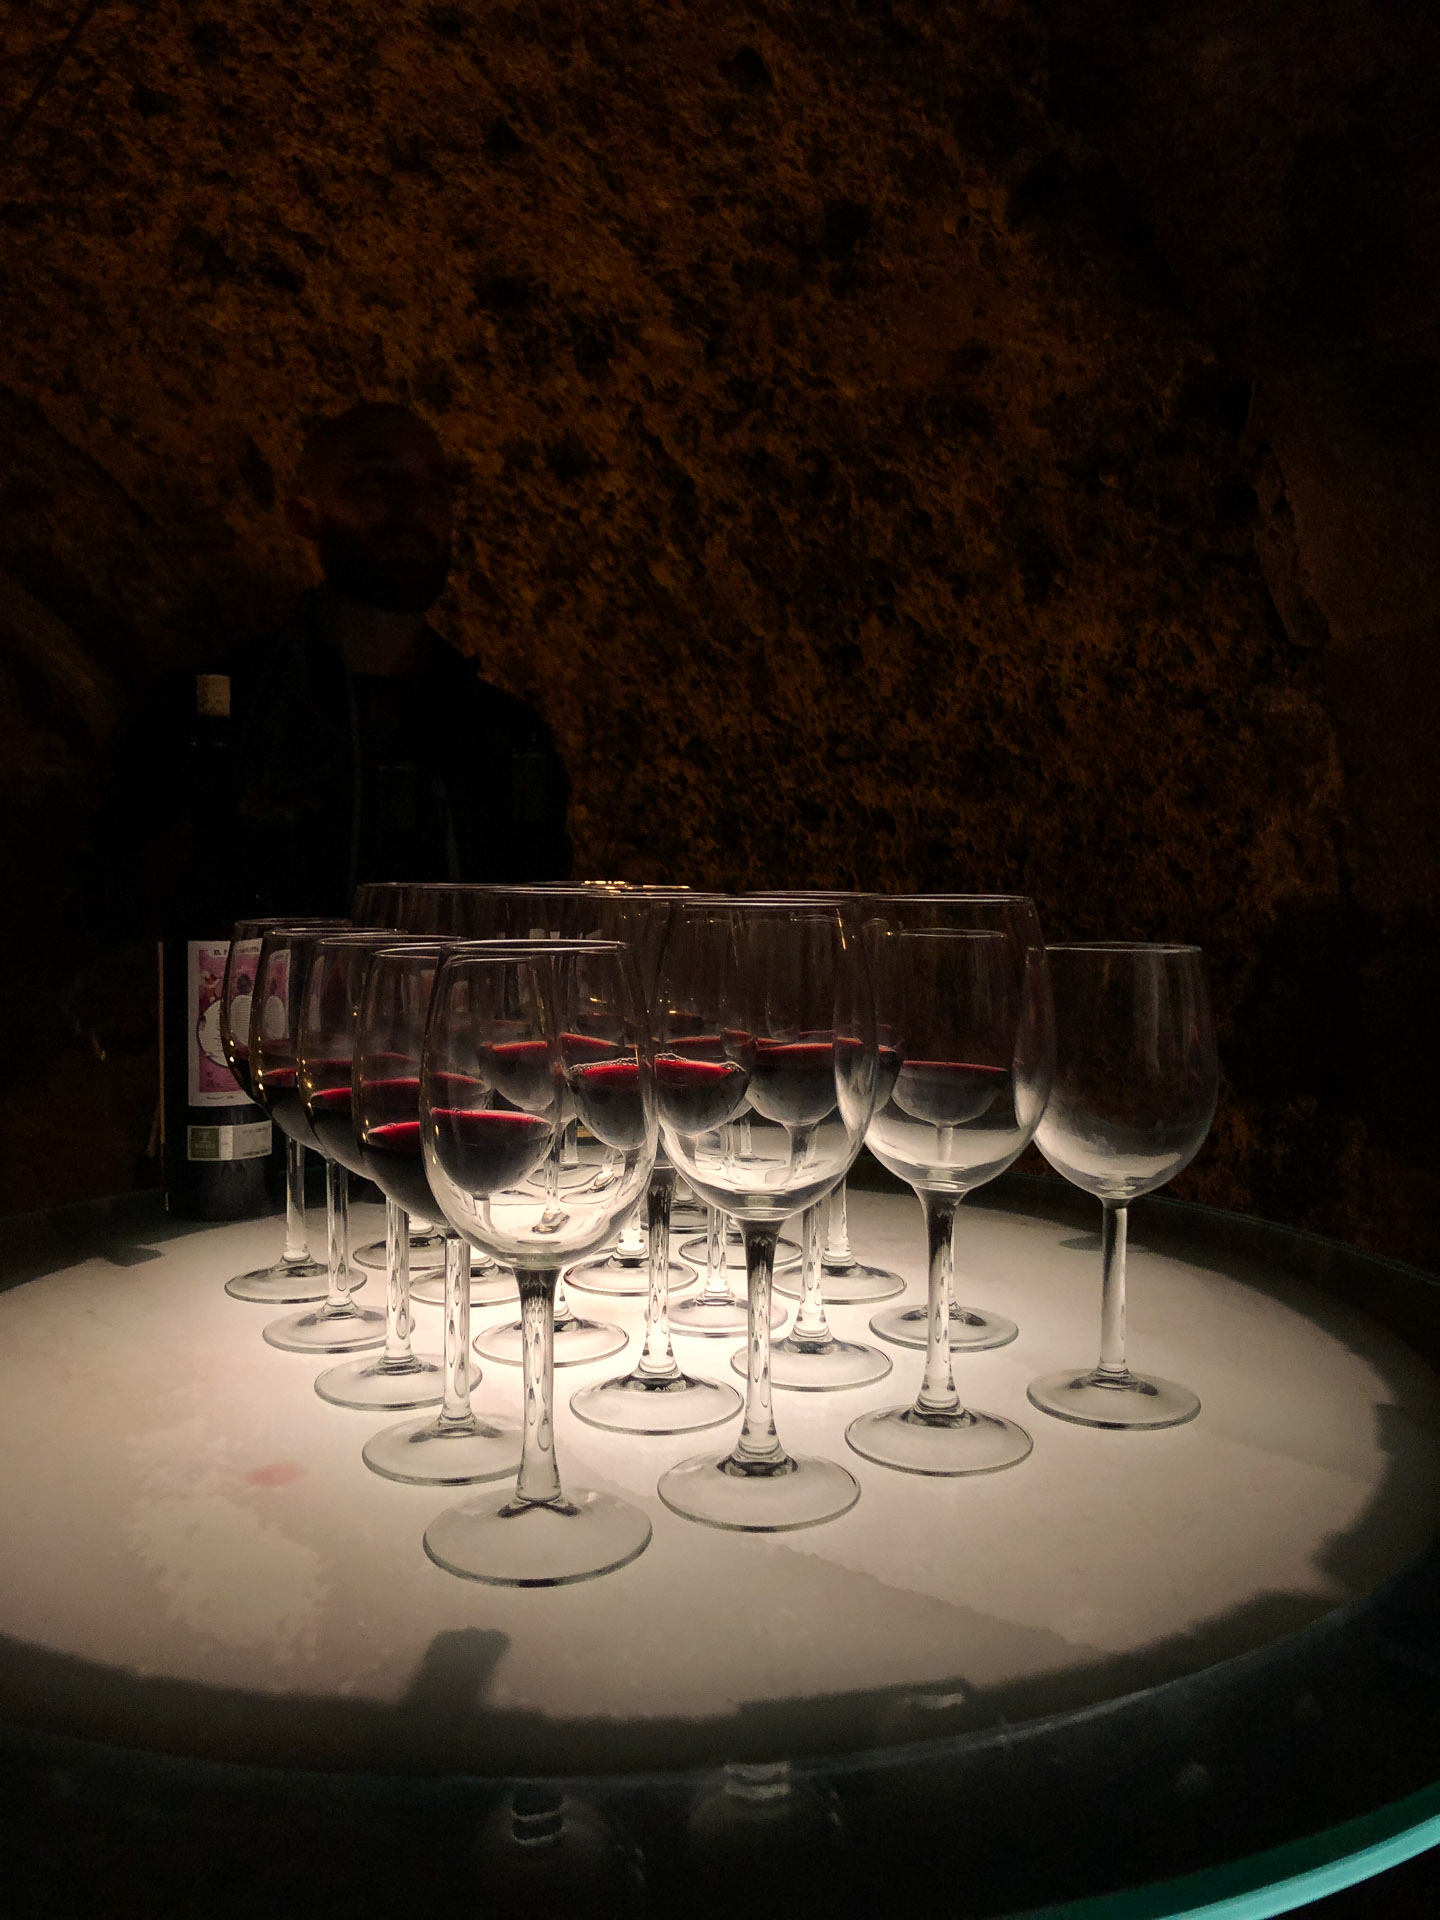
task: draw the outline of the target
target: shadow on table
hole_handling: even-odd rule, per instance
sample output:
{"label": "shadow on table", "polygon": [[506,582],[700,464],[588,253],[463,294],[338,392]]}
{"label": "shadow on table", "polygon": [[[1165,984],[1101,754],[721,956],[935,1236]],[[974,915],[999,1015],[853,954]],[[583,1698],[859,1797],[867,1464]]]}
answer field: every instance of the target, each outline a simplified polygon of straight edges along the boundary
{"label": "shadow on table", "polygon": [[149,1190],[11,1218],[0,1223],[0,1292],[91,1259],[102,1259],[119,1269],[130,1268],[161,1258],[161,1249],[169,1242],[207,1229],[207,1224],[181,1220],[166,1214],[160,1193]]}

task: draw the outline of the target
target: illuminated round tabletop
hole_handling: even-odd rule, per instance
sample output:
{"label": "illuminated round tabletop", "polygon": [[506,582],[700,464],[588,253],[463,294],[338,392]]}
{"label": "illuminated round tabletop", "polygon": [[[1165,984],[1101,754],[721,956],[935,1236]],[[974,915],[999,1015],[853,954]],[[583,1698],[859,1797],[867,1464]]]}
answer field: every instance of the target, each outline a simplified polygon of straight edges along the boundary
{"label": "illuminated round tabletop", "polygon": [[[654,1489],[664,1468],[726,1433],[645,1438],[600,1433],[569,1415],[573,1389],[620,1368],[616,1360],[556,1372],[561,1474],[640,1503],[655,1526],[650,1549],[621,1571],[564,1589],[513,1590],[466,1583],[435,1567],[420,1548],[425,1522],[462,1493],[384,1482],[361,1464],[361,1444],[388,1417],[336,1409],[313,1392],[317,1360],[274,1350],[260,1336],[272,1310],[227,1298],[224,1279],[273,1256],[275,1221],[227,1225],[100,1251],[0,1296],[0,1721],[195,1758],[390,1774],[610,1773],[861,1751],[1109,1702],[1277,1642],[1378,1589],[1433,1537],[1440,1476],[1440,1384],[1423,1359],[1375,1321],[1250,1259],[1146,1251],[1142,1222],[1129,1266],[1131,1363],[1191,1385],[1203,1404],[1193,1424],[1152,1434],[1092,1430],[1049,1419],[1026,1404],[1032,1376],[1095,1357],[1099,1298],[1097,1235],[993,1206],[967,1208],[960,1227],[961,1299],[1018,1321],[1016,1342],[954,1363],[968,1402],[1019,1420],[1035,1436],[1033,1455],[1010,1471],[950,1481],[909,1475],[858,1460],[842,1437],[855,1413],[914,1397],[924,1356],[895,1348],[890,1378],[860,1391],[774,1396],[785,1443],[846,1461],[863,1487],[858,1506],[837,1521],[797,1533],[747,1537],[694,1525],[662,1508]],[[922,1295],[922,1218],[909,1195],[856,1193],[849,1221],[861,1257],[897,1267]],[[488,1364],[474,1400],[479,1410],[517,1410],[519,1372]],[[730,1341],[676,1340],[683,1365],[729,1379]],[[587,1311],[628,1326],[633,1360],[641,1302],[584,1295]],[[831,1309],[837,1333],[867,1339],[868,1307]],[[417,1345],[439,1344],[439,1309],[418,1307]],[[356,1244],[378,1229],[379,1210],[359,1207]],[[506,1311],[476,1306],[477,1330]]]}

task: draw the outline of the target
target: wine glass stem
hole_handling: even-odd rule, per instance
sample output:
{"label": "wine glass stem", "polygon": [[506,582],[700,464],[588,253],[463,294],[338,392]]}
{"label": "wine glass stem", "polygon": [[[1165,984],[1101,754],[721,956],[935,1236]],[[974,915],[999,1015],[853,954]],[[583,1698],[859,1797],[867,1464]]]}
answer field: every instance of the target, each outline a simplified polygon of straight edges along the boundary
{"label": "wine glass stem", "polygon": [[286,1233],[283,1259],[288,1263],[308,1262],[309,1252],[304,1189],[305,1172],[304,1147],[297,1139],[286,1135]]}
{"label": "wine glass stem", "polygon": [[787,1459],[778,1439],[774,1422],[770,1373],[770,1329],[773,1264],[779,1228],[747,1222],[743,1228],[747,1267],[748,1315],[748,1371],[746,1404],[742,1431],[733,1458],[745,1466],[778,1465]]}
{"label": "wine glass stem", "polygon": [[348,1193],[348,1176],[345,1168],[335,1161],[326,1160],[327,1253],[328,1266],[326,1312],[350,1312]]}
{"label": "wine glass stem", "polygon": [[554,1300],[559,1270],[516,1270],[521,1304],[524,1411],[522,1454],[515,1496],[516,1505],[558,1504],[562,1497],[554,1446],[553,1399],[553,1346]]}
{"label": "wine glass stem", "polygon": [[1106,1201],[1102,1205],[1102,1288],[1101,1343],[1098,1372],[1116,1378],[1126,1375],[1125,1283],[1128,1212],[1126,1205]]}
{"label": "wine glass stem", "polygon": [[444,1249],[444,1325],[442,1409],[439,1418],[441,1423],[469,1422],[471,1418],[469,1373],[470,1279],[470,1246],[460,1235],[447,1232]]}
{"label": "wine glass stem", "polygon": [[802,1297],[789,1337],[791,1341],[799,1341],[811,1346],[830,1343],[833,1337],[826,1318],[821,1282],[821,1263],[819,1255],[819,1226],[822,1202],[818,1202],[804,1213],[802,1221],[803,1266]]}
{"label": "wine glass stem", "polygon": [[668,1321],[668,1282],[670,1217],[675,1177],[673,1168],[655,1169],[647,1191],[646,1206],[649,1293],[647,1302],[644,1347],[636,1371],[644,1377],[657,1379],[678,1378],[680,1370],[674,1356]]}
{"label": "wine glass stem", "polygon": [[410,1358],[412,1327],[410,1300],[409,1251],[410,1227],[408,1215],[392,1200],[386,1200],[387,1319],[384,1358],[386,1363],[404,1362]]}
{"label": "wine glass stem", "polygon": [[835,1275],[849,1273],[857,1263],[848,1236],[847,1183],[843,1179],[830,1195],[827,1202],[826,1239],[823,1257],[823,1271]]}
{"label": "wine glass stem", "polygon": [[732,1299],[725,1269],[726,1227],[725,1216],[719,1208],[707,1208],[707,1253],[705,1282],[701,1298],[706,1302],[723,1304]]}
{"label": "wine glass stem", "polygon": [[922,1413],[948,1414],[959,1411],[961,1404],[954,1384],[950,1350],[950,1289],[953,1260],[953,1228],[959,1200],[952,1195],[921,1194],[928,1238],[928,1331],[925,1373],[915,1407]]}

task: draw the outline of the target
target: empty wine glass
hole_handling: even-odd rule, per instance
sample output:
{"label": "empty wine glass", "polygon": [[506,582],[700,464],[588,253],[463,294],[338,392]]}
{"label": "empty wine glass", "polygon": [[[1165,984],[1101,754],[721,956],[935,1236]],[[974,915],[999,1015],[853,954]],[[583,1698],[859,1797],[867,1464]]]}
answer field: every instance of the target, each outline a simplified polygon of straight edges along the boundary
{"label": "empty wine glass", "polygon": [[[721,1267],[730,1273],[743,1278],[747,1271],[744,1238],[738,1221],[723,1215],[718,1257]],[[784,1272],[792,1277],[791,1294],[798,1294],[800,1285],[798,1277],[803,1258],[801,1245],[789,1236],[777,1236],[775,1257],[772,1263],[772,1278]],[[695,1236],[681,1243],[680,1253],[688,1261],[709,1266],[711,1233],[708,1223],[706,1233]],[[737,1151],[746,1152],[748,1136],[743,1132],[745,1123],[742,1119]]]}
{"label": "empty wine glass", "polygon": [[[306,1112],[326,1154],[350,1175],[367,1179],[370,1169],[357,1135],[352,1086],[360,1006],[376,952],[396,940],[393,930],[327,936],[318,941],[310,964],[297,1044],[297,1062]],[[314,1383],[319,1396],[334,1404],[362,1409],[395,1410],[430,1405],[442,1398],[442,1372],[439,1358],[412,1352],[407,1218],[387,1196],[386,1210],[387,1290],[384,1351],[339,1363],[323,1372]]]}
{"label": "empty wine glass", "polygon": [[1189,1388],[1153,1375],[1135,1375],[1125,1361],[1125,1265],[1128,1203],[1166,1184],[1194,1158],[1210,1129],[1219,1088],[1215,1035],[1202,954],[1194,946],[1132,943],[1066,943],[1047,949],[1055,999],[1056,1063],[1054,1087],[1035,1140],[1055,1171],[1102,1202],[1102,1296],[1100,1357],[1093,1370],[1064,1369],[1032,1381],[1027,1395],[1036,1408],[1070,1421],[1099,1427],[1153,1429],[1181,1424],[1199,1413],[1200,1400]]}
{"label": "empty wine glass", "polygon": [[876,1052],[869,977],[858,942],[834,907],[754,903],[725,907],[676,903],[660,970],[654,1014],[657,1089],[663,1136],[671,1158],[698,1194],[741,1221],[746,1246],[749,1307],[747,1393],[743,1430],[732,1451],[689,1458],[666,1473],[658,1486],[662,1501],[683,1516],[722,1528],[774,1531],[814,1525],[842,1514],[859,1498],[858,1481],[836,1461],[785,1452],[775,1428],[770,1379],[771,1264],[781,1221],[821,1201],[848,1170],[861,1144],[875,1095]]}
{"label": "empty wine glass", "polygon": [[[328,1143],[319,1138],[300,1080],[299,1047],[310,965],[322,940],[352,940],[353,934],[279,931],[266,933],[260,950],[250,1041],[251,1069],[257,1093],[277,1124],[325,1158],[326,1177],[328,1273],[324,1305],[274,1320],[262,1330],[266,1342],[287,1351],[346,1353],[380,1345],[384,1340],[385,1315],[357,1306],[351,1297],[348,1234],[348,1168],[332,1147],[335,1139],[344,1140],[338,1123]],[[346,1034],[345,1066],[348,1074],[350,1036]]]}
{"label": "empty wine glass", "polygon": [[[628,1563],[647,1546],[652,1530],[645,1512],[608,1493],[562,1489],[554,1446],[552,1317],[555,1288],[562,1265],[602,1246],[647,1187],[657,1143],[650,1037],[633,956],[619,943],[559,941],[518,950],[465,947],[447,956],[437,974],[422,1071],[422,1134],[429,1182],[446,1218],[471,1243],[515,1265],[525,1326],[523,1454],[513,1497],[474,1499],[440,1514],[425,1531],[425,1550],[439,1565],[466,1577],[507,1585],[557,1585],[588,1578]],[[572,1112],[584,1123],[578,1150],[585,1177],[559,1192],[554,1176]]]}
{"label": "empty wine glass", "polygon": [[[807,1210],[802,1219],[803,1277],[800,1302],[790,1331],[770,1348],[771,1383],[774,1387],[807,1391],[832,1391],[873,1383],[887,1376],[893,1367],[887,1355],[865,1344],[838,1339],[828,1324],[823,1293],[820,1227],[822,1215],[833,1195]],[[731,1366],[742,1375],[748,1372],[748,1356],[743,1350],[732,1356]]]}
{"label": "empty wine glass", "polygon": [[[728,1258],[732,1224],[719,1208],[705,1206],[706,1233],[682,1245],[681,1251],[688,1261],[703,1261],[703,1290],[671,1305],[669,1316],[673,1333],[708,1338],[727,1338],[747,1332],[749,1313],[746,1297],[733,1291],[731,1284],[732,1267]],[[770,1320],[772,1332],[785,1324],[787,1309],[772,1301]],[[743,1239],[736,1233],[743,1261]]]}
{"label": "empty wine glass", "polygon": [[1046,1096],[1046,1077],[1023,1052],[1024,967],[1004,935],[942,926],[922,932],[875,929],[870,946],[875,985],[877,1029],[882,1035],[880,1093],[866,1142],[881,1163],[912,1186],[924,1210],[929,1252],[929,1339],[923,1383],[915,1403],[867,1413],[847,1427],[847,1442],[864,1457],[906,1471],[942,1475],[991,1471],[1017,1463],[1030,1453],[1033,1441],[1024,1429],[1002,1416],[969,1410],[956,1392],[950,1355],[949,1276],[956,1209],[964,1196],[1011,1165],[1032,1137]]}
{"label": "empty wine glass", "polygon": [[[282,1255],[274,1264],[236,1275],[226,1283],[226,1292],[237,1299],[266,1304],[299,1304],[325,1298],[327,1266],[310,1255],[305,1203],[305,1145],[286,1133],[286,1227]],[[338,919],[288,919],[272,916],[240,920],[234,927],[227,959],[220,1004],[220,1032],[225,1055],[238,1084],[250,1099],[256,1098],[249,1065],[249,1033],[256,972],[264,931],[281,926],[330,930],[350,924]]]}
{"label": "empty wine glass", "polygon": [[[424,1037],[436,970],[446,949],[441,943],[406,940],[372,954],[357,1019],[352,1089],[354,1128],[365,1170],[395,1207],[432,1216],[439,1210],[427,1177],[421,1141],[420,1082]],[[444,1352],[439,1414],[394,1424],[369,1437],[361,1453],[366,1465],[381,1476],[409,1484],[455,1485],[506,1477],[517,1471],[520,1455],[520,1425],[510,1417],[477,1414],[470,1401],[480,1373],[469,1364],[469,1246],[449,1227],[445,1234]]]}
{"label": "empty wine glass", "polygon": [[[848,1230],[848,1182],[842,1182],[826,1200],[824,1214],[825,1229],[823,1251],[820,1257],[820,1283],[823,1300],[836,1305],[870,1303],[904,1292],[905,1280],[893,1271],[861,1262],[851,1247]],[[777,1291],[788,1294],[795,1290],[793,1276],[789,1276],[777,1281]]]}
{"label": "empty wine glass", "polygon": [[[863,907],[867,922],[916,931],[935,926],[1001,933],[1011,944],[1024,973],[1025,991],[1021,1016],[1020,1053],[1047,1086],[1053,1043],[1053,1026],[1043,939],[1034,903],[1026,896],[993,894],[869,897]],[[956,1290],[961,1276],[953,1247],[947,1280],[951,1352],[987,1350],[1013,1342],[1018,1330],[1014,1321],[996,1312],[960,1303]],[[870,1330],[892,1344],[927,1349],[929,1342],[929,1309],[894,1305],[871,1317]]]}

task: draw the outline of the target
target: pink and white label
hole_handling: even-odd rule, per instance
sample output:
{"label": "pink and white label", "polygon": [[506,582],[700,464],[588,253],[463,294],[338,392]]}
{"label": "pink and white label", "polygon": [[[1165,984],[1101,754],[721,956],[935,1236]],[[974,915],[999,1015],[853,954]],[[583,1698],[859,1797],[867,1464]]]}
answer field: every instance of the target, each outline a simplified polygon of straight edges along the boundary
{"label": "pink and white label", "polygon": [[237,1084],[225,1058],[220,1026],[221,998],[229,943],[225,941],[187,942],[188,1009],[188,1104],[192,1107],[222,1107],[246,1104],[246,1097]]}

